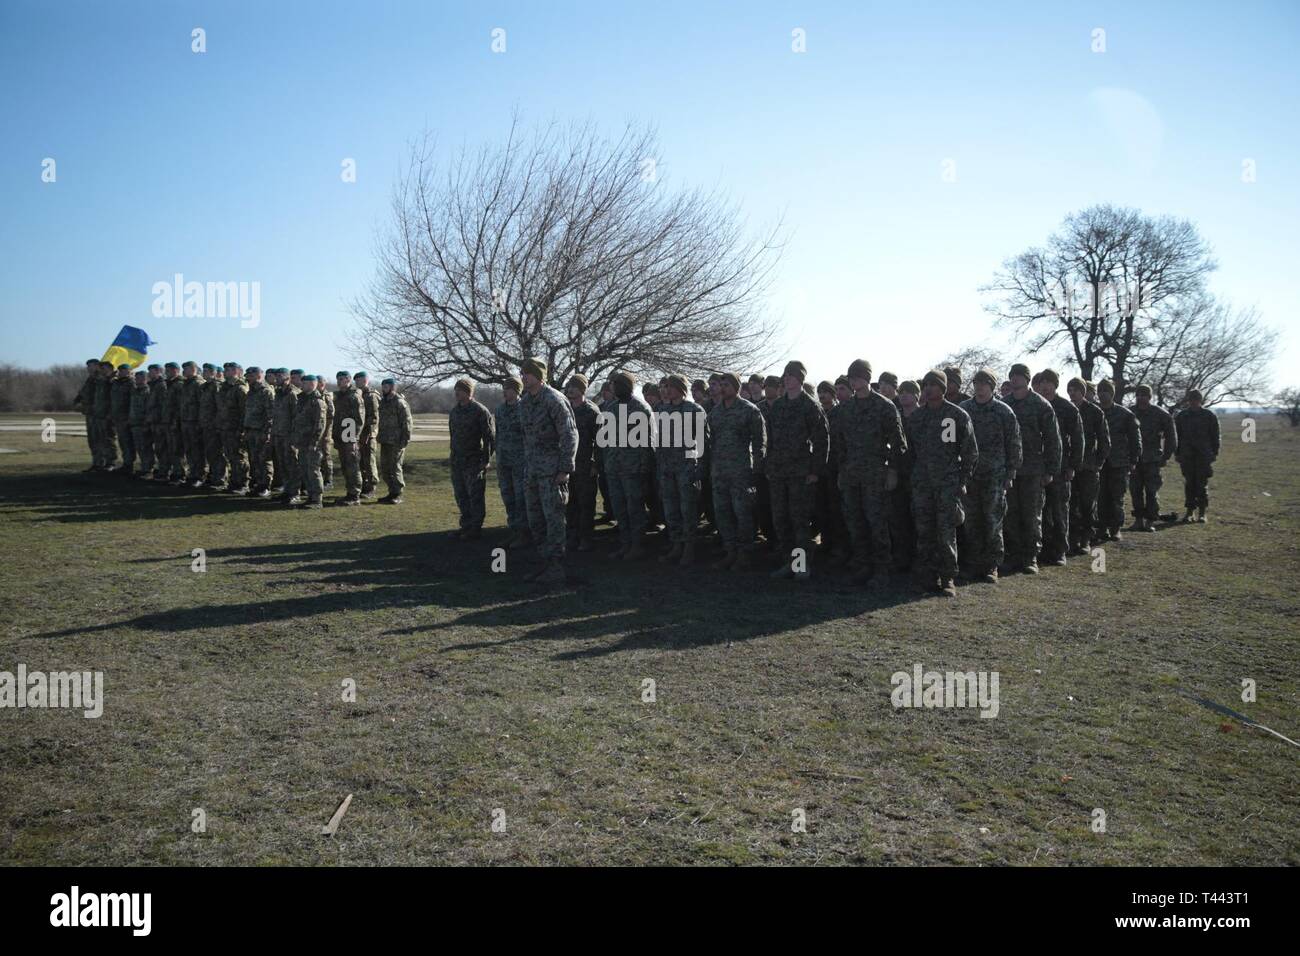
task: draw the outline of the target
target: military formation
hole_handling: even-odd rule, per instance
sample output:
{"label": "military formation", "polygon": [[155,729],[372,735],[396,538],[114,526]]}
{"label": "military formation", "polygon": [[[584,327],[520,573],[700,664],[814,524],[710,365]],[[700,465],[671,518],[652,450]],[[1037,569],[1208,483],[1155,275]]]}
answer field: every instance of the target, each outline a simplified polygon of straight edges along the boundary
{"label": "military formation", "polygon": [[[85,417],[92,472],[117,473],[139,479],[277,501],[304,509],[320,509],[326,491],[333,489],[333,453],[336,448],[346,492],[334,502],[348,507],[375,500],[390,505],[402,504],[404,452],[411,438],[412,415],[393,378],[382,381],[379,391],[371,388],[368,372],[337,372],[335,390],[328,390],[326,378],[299,369],[243,367],[238,363],[165,363],[132,372],[131,366],[88,360],[87,377],[74,402]],[[381,477],[389,493],[375,499]]]}

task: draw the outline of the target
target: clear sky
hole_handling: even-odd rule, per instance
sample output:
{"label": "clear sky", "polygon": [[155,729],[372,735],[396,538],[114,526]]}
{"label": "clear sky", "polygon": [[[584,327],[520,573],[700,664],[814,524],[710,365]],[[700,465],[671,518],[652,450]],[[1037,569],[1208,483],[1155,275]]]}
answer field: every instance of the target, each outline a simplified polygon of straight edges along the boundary
{"label": "clear sky", "polygon": [[[445,146],[499,140],[517,108],[526,122],[589,119],[614,134],[630,119],[656,125],[670,184],[720,186],[757,228],[783,217],[789,241],[771,298],[791,350],[817,379],[840,373],[855,355],[906,374],[959,347],[996,339],[978,292],[1004,258],[1042,240],[1072,211],[1102,200],[1193,219],[1221,262],[1211,289],[1237,304],[1254,305],[1284,336],[1274,364],[1277,385],[1300,384],[1300,242],[1300,3],[886,3],[520,2],[80,2],[4,0],[0,4],[0,318],[5,360],[35,367],[100,355],[122,323],[144,327],[158,342],[156,358],[302,367],[330,374],[344,364],[349,302],[373,274],[373,244],[409,141],[427,127]],[[152,286],[179,273],[188,280],[261,283],[260,324],[245,329],[238,318],[154,318]],[[206,30],[206,53],[190,50],[195,27]],[[505,29],[506,52],[492,53],[492,29]],[[806,30],[806,53],[791,51],[795,28]],[[341,181],[345,158],[356,160],[356,183]],[[42,182],[44,159],[55,159],[56,182]],[[1105,29],[1105,53],[1092,52],[1094,29]],[[1258,180],[1242,182],[1245,159],[1254,160]]]}

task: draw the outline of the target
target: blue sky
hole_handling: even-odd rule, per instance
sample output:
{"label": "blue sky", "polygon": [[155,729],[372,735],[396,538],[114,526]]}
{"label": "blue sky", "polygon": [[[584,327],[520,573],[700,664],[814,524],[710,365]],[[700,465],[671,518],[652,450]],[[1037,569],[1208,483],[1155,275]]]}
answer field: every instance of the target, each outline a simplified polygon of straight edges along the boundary
{"label": "blue sky", "polygon": [[[1102,200],[1195,220],[1221,262],[1210,287],[1233,303],[1255,306],[1284,336],[1274,364],[1277,385],[1300,384],[1300,291],[1296,261],[1300,216],[1299,3],[1119,3],[879,4],[845,3],[325,3],[41,2],[6,0],[0,7],[0,316],[5,360],[35,367],[100,354],[123,323],[143,326],[158,342],[156,357],[335,370],[346,365],[347,304],[372,276],[374,232],[387,221],[392,184],[412,138],[429,128],[445,146],[499,140],[517,108],[526,122],[591,120],[612,134],[630,120],[657,126],[668,184],[718,186],[740,205],[755,229],[783,218],[788,242],[770,299],[790,349],[819,378],[840,373],[854,355],[907,374],[962,346],[997,339],[978,291],[1005,257],[1041,241],[1072,211]],[[192,281],[259,281],[262,317],[254,329],[233,318],[155,318],[152,287],[178,273]],[[206,30],[207,53],[190,52],[194,27]],[[506,53],[491,52],[491,30],[506,30]],[[790,50],[794,28],[806,30],[807,53]],[[357,182],[339,177],[343,158],[356,159]],[[1241,182],[1242,159],[1256,161],[1257,182]],[[1091,52],[1093,29],[1105,29],[1106,53]],[[40,180],[46,157],[57,162],[57,182]],[[940,177],[945,160],[955,161],[956,182]]]}

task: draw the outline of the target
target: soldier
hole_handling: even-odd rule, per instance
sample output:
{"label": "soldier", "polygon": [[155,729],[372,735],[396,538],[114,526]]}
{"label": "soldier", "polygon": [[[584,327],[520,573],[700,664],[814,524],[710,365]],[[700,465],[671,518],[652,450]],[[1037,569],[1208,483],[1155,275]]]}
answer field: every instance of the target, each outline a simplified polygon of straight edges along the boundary
{"label": "soldier", "polygon": [[1130,475],[1135,472],[1142,455],[1142,436],[1136,417],[1129,409],[1114,401],[1115,389],[1109,379],[1097,383],[1096,390],[1106,422],[1110,439],[1110,452],[1101,475],[1098,502],[1099,520],[1104,527],[1107,540],[1118,541],[1122,539],[1121,527],[1124,519],[1124,496]]}
{"label": "soldier", "polygon": [[[598,477],[598,489],[602,504],[602,513],[596,520],[596,524],[607,524],[613,522],[613,511],[609,494],[608,481],[604,467],[604,450],[597,444],[594,449],[594,453]],[[612,383],[607,381],[602,385],[596,405],[599,411],[604,411],[613,406],[615,400]]]}
{"label": "soldier", "polygon": [[248,385],[242,376],[243,368],[236,362],[225,362],[224,367],[225,372],[223,386],[218,393],[218,425],[222,436],[223,456],[227,471],[213,487],[217,490],[229,490],[232,494],[246,495],[248,491],[248,462],[246,446],[243,437],[243,427],[248,391]]}
{"label": "soldier", "polygon": [[521,401],[521,424],[523,429],[528,476],[526,489],[530,530],[544,564],[525,578],[547,584],[562,584],[565,580],[563,561],[566,542],[566,512],[570,476],[573,472],[578,442],[578,434],[571,404],[555,389],[545,384],[546,366],[537,359],[529,358],[521,362],[520,376],[525,393]]}
{"label": "soldier", "polygon": [[881,395],[889,400],[898,406],[898,390],[899,380],[896,374],[888,371],[883,371],[878,377],[877,385],[875,390]]}
{"label": "soldier", "polygon": [[834,384],[828,381],[823,381],[817,385],[817,397],[828,424],[828,459],[825,473],[816,484],[815,526],[820,539],[819,553],[835,561],[841,556],[847,537],[847,529],[844,523],[842,505],[838,483],[838,462],[834,457],[829,438],[839,407]]}
{"label": "soldier", "polygon": [[146,370],[142,369],[134,373],[134,379],[130,397],[128,423],[132,433],[133,446],[139,456],[140,470],[133,475],[142,479],[150,478],[153,468],[153,456],[152,439],[148,422],[149,390]]}
{"label": "soldier", "polygon": [[[770,484],[765,473],[760,471],[755,474],[756,492],[755,502],[756,506],[755,520],[757,532],[762,535],[767,549],[775,553],[780,549],[774,525]],[[764,376],[760,388],[756,393],[759,397],[752,401],[763,416],[769,445],[771,432],[770,421],[771,407],[780,396],[783,386],[782,378],[774,375]]]}
{"label": "soldier", "polygon": [[1007,496],[1007,519],[1004,527],[1006,560],[1004,572],[1021,571],[1028,574],[1038,574],[1038,555],[1042,545],[1042,516],[1046,488],[1061,470],[1062,452],[1060,433],[1052,406],[1041,396],[1030,390],[1030,371],[1026,365],[1018,363],[1011,367],[1010,380],[1014,390],[1005,400],[1019,421],[1022,450],[1022,461]]}
{"label": "soldier", "polygon": [[360,462],[360,449],[361,437],[366,429],[366,407],[361,392],[352,382],[351,373],[339,370],[336,374],[337,387],[334,396],[334,416],[332,424],[332,439],[339,452],[340,465],[345,481],[346,495],[338,500],[341,505],[356,506],[361,503],[362,480]]}
{"label": "soldier", "polygon": [[1051,406],[1055,414],[1061,442],[1061,469],[1046,488],[1043,516],[1043,542],[1040,560],[1045,564],[1065,566],[1067,562],[1066,554],[1070,543],[1071,494],[1074,477],[1082,463],[1085,446],[1081,416],[1075,405],[1069,400],[1058,394],[1059,375],[1049,368],[1041,371],[1035,376],[1035,389]]}
{"label": "soldier", "polygon": [[979,454],[973,427],[965,410],[945,400],[947,382],[944,372],[932,369],[922,380],[925,404],[909,418],[908,432],[913,456],[913,508],[917,529],[919,567],[916,579],[923,590],[938,590],[947,597],[956,597],[957,548],[956,530],[964,518],[961,500],[977,466]]}
{"label": "soldier", "polygon": [[518,377],[510,376],[502,386],[503,400],[493,412],[498,486],[507,517],[507,526],[511,534],[505,545],[507,549],[527,548],[532,545],[528,524],[526,492],[526,472],[519,400],[523,387]]}
{"label": "soldier", "polygon": [[691,385],[691,390],[692,400],[703,409],[706,413],[711,410],[712,405],[712,401],[709,396],[708,385],[703,379],[694,379]]}
{"label": "soldier", "polygon": [[[764,467],[770,493],[774,534],[779,544],[779,559],[770,577],[806,580],[810,575],[811,546],[810,525],[816,492],[815,485],[824,477],[828,459],[829,434],[828,423],[819,403],[805,392],[806,366],[793,359],[783,369],[783,393],[770,405],[768,443]],[[795,550],[802,550],[803,559],[795,571]]]}
{"label": "soldier", "polygon": [[631,373],[620,371],[611,376],[615,397],[614,403],[602,413],[597,441],[602,450],[604,466],[620,544],[611,557],[630,561],[645,557],[642,538],[647,526],[647,485],[654,465],[655,419],[648,405],[634,394],[635,380]]}
{"label": "soldier", "polygon": [[97,390],[99,359],[86,360],[86,377],[74,400],[74,408],[80,410],[85,420],[87,442],[91,455],[91,465],[84,471],[96,472],[101,470],[100,455],[100,447],[97,435],[97,425],[94,413],[94,404]]}
{"label": "soldier", "polygon": [[840,469],[839,484],[843,498],[843,507],[852,547],[853,579],[855,583],[870,581],[871,588],[877,590],[887,585],[893,557],[890,535],[888,496],[898,486],[897,464],[908,448],[898,407],[890,400],[871,388],[872,372],[869,362],[859,358],[850,364],[846,378],[853,395],[836,419],[836,430],[832,437]]}
{"label": "soldier", "polygon": [[148,382],[149,394],[147,410],[147,418],[152,447],[153,472],[148,478],[152,480],[165,480],[167,476],[167,439],[166,426],[163,413],[167,387],[160,365],[153,363],[148,368]]}
{"label": "soldier", "polygon": [[336,415],[334,394],[328,390],[326,377],[317,373],[316,378],[316,390],[323,395],[326,408],[326,429],[320,441],[321,458],[320,463],[323,490],[332,490],[334,486],[332,479],[333,469],[332,440],[334,423]]}
{"label": "soldier", "polygon": [[300,482],[306,489],[307,500],[300,502],[296,495],[289,503],[303,509],[322,509],[323,483],[320,464],[323,452],[323,439],[328,433],[328,422],[329,410],[325,391],[319,387],[319,379],[315,374],[302,375],[303,390],[299,394],[293,418],[293,438],[302,474]]}
{"label": "soldier", "polygon": [[111,415],[122,453],[122,473],[129,478],[133,475],[136,458],[135,446],[131,420],[131,398],[134,390],[130,364],[123,363],[118,366],[117,373],[111,388]]}
{"label": "soldier", "polygon": [[298,396],[302,370],[296,369],[291,373],[282,368],[277,370],[277,383],[272,408],[271,436],[273,445],[275,462],[275,478],[271,493],[278,496],[282,502],[293,498],[297,489],[296,483],[300,472],[296,459],[292,438],[292,419]]}
{"label": "soldier", "polygon": [[906,573],[912,570],[916,554],[916,526],[912,510],[912,474],[915,456],[911,449],[912,442],[909,423],[920,407],[920,386],[916,381],[907,380],[900,383],[897,398],[907,448],[903,454],[895,457],[895,470],[898,475],[898,483],[893,492],[889,493],[889,519],[892,554],[892,569],[899,573]]}
{"label": "soldier", "polygon": [[1212,465],[1220,451],[1220,427],[1217,414],[1203,407],[1203,394],[1195,388],[1187,392],[1187,407],[1176,416],[1177,442],[1176,457],[1183,473],[1185,489],[1185,512],[1183,523],[1193,521],[1193,509],[1197,510],[1196,521],[1206,523],[1206,512],[1208,508],[1208,481],[1213,473]]}
{"label": "soldier", "polygon": [[[649,471],[646,477],[646,505],[648,512],[648,523],[652,533],[657,532],[662,528],[665,535],[671,537],[665,519],[657,466],[652,449]],[[663,403],[663,399],[660,384],[649,382],[642,387],[642,398],[654,416]]]}
{"label": "soldier", "polygon": [[472,540],[481,537],[481,529],[485,516],[485,475],[495,447],[494,420],[484,405],[473,399],[473,385],[468,379],[460,379],[454,385],[456,404],[448,415],[450,435],[450,462],[455,499],[460,513],[459,530],[452,534],[453,539]]}
{"label": "soldier", "polygon": [[1168,460],[1176,454],[1178,443],[1177,432],[1172,415],[1163,408],[1151,402],[1152,392],[1150,386],[1141,383],[1135,390],[1136,402],[1133,412],[1138,421],[1142,442],[1139,463],[1131,478],[1131,492],[1134,520],[1132,530],[1155,532],[1154,522],[1159,518],[1159,491],[1163,483],[1162,470]]}
{"label": "soldier", "polygon": [[724,549],[724,556],[711,567],[716,570],[743,570],[749,568],[749,554],[754,542],[755,475],[763,469],[767,446],[766,427],[763,415],[754,404],[741,397],[739,377],[732,373],[724,373],[718,382],[719,400],[707,417],[710,440],[714,513]]}
{"label": "soldier", "polygon": [[244,404],[244,416],[242,422],[244,441],[249,463],[249,483],[246,491],[239,492],[260,498],[270,498],[270,435],[274,396],[273,390],[263,379],[262,369],[252,365],[246,371],[247,391]]}
{"label": "soldier", "polygon": [[980,369],[972,379],[975,395],[960,406],[969,416],[974,431],[978,456],[975,472],[967,482],[963,503],[965,512],[966,550],[959,555],[970,569],[971,578],[989,583],[997,583],[999,566],[1004,558],[1003,524],[1007,508],[1007,496],[1022,462],[1022,450],[1019,424],[1015,414],[1008,405],[993,396],[998,382],[990,370]]}
{"label": "soldier", "polygon": [[378,500],[380,504],[401,505],[404,486],[403,463],[405,449],[411,440],[412,428],[412,414],[408,403],[397,390],[395,380],[389,377],[381,382],[382,394],[377,415],[378,425],[377,437],[380,448],[380,469],[389,493]]}
{"label": "soldier", "polygon": [[101,448],[101,461],[105,472],[117,471],[118,451],[115,427],[112,412],[112,402],[114,370],[110,362],[99,362],[99,377],[96,383],[96,393],[94,409]]}
{"label": "soldier", "polygon": [[944,371],[947,382],[947,390],[945,396],[945,401],[961,406],[972,397],[961,390],[962,380],[962,374],[960,369],[954,366],[948,366]]}
{"label": "soldier", "polygon": [[226,469],[218,417],[218,398],[222,383],[218,375],[216,366],[212,363],[203,363],[202,368],[202,380],[199,407],[199,422],[207,469],[207,487],[214,488],[223,482]]}
{"label": "soldier", "polygon": [[167,362],[165,366],[165,389],[163,404],[163,419],[167,447],[166,478],[171,485],[184,485],[186,461],[181,420],[181,403],[184,381],[180,374],[180,366],[174,362]]}
{"label": "soldier", "polygon": [[[581,552],[591,552],[598,480],[596,460],[596,440],[600,411],[597,405],[585,398],[589,380],[583,374],[575,373],[570,378],[565,389],[565,395],[571,405],[578,436],[574,468],[570,481],[566,515],[567,546]],[[523,540],[532,540],[525,525]],[[498,448],[500,448],[500,434],[498,430]],[[526,475],[526,464],[522,473]],[[526,507],[524,516],[527,521]]]}
{"label": "soldier", "polygon": [[673,374],[668,376],[662,388],[666,401],[659,407],[661,426],[655,464],[662,496],[663,512],[672,546],[659,557],[660,563],[676,563],[684,567],[692,565],[695,558],[695,531],[698,520],[703,449],[707,443],[707,420],[705,411],[693,401],[686,398],[688,384],[682,375]]}
{"label": "soldier", "polygon": [[1086,555],[1093,544],[1097,543],[1099,530],[1097,509],[1098,501],[1099,475],[1110,453],[1110,437],[1105,415],[1101,408],[1087,398],[1088,383],[1075,376],[1067,385],[1067,391],[1080,416],[1082,431],[1082,456],[1072,484],[1069,531],[1071,544],[1070,554],[1077,556]]}
{"label": "soldier", "polygon": [[202,381],[198,374],[198,364],[191,360],[182,364],[183,379],[179,397],[179,412],[183,450],[186,462],[186,482],[192,487],[197,488],[202,486],[206,478],[206,471],[203,438],[200,422],[200,404]]}
{"label": "soldier", "polygon": [[[706,442],[700,462],[701,485],[698,497],[700,517],[705,520],[704,532],[705,536],[711,536],[716,532],[711,481],[711,442]],[[716,403],[711,393],[710,382],[703,379],[696,379],[692,386],[692,395],[695,402],[705,412],[706,418]]]}
{"label": "soldier", "polygon": [[369,386],[369,373],[363,370],[356,373],[353,380],[360,393],[361,399],[365,412],[365,423],[360,439],[361,499],[373,501],[378,480],[377,442],[380,395]]}

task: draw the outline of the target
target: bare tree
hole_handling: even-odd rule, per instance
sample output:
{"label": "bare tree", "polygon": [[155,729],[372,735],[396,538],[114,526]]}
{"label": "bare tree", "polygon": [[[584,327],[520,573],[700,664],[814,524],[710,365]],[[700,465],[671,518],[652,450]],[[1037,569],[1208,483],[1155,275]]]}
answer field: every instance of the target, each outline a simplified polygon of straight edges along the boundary
{"label": "bare tree", "polygon": [[1000,381],[1006,376],[1009,365],[1004,355],[997,349],[981,345],[972,345],[952,353],[932,367],[939,369],[955,367],[961,371],[963,383],[970,383],[975,373],[980,370],[986,368],[994,372]]}
{"label": "bare tree", "polygon": [[1287,419],[1292,427],[1300,426],[1300,388],[1291,387],[1282,390],[1275,395],[1273,400],[1278,406],[1278,414]]}
{"label": "bare tree", "polygon": [[1085,378],[1094,378],[1100,361],[1107,361],[1119,397],[1129,388],[1128,363],[1147,326],[1178,302],[1200,295],[1206,275],[1217,266],[1192,222],[1167,217],[1149,218],[1138,211],[1101,204],[1070,215],[1044,247],[1034,247],[1004,262],[1002,269],[982,291],[997,297],[986,308],[1026,339],[1030,350],[1059,349]]}
{"label": "bare tree", "polygon": [[670,192],[661,180],[654,133],[629,126],[616,141],[603,140],[590,126],[545,126],[524,141],[515,122],[503,147],[461,152],[439,165],[429,136],[412,148],[409,168],[401,175],[392,203],[393,224],[377,245],[378,272],[367,293],[354,303],[359,357],[413,381],[436,382],[457,374],[499,383],[529,355],[545,360],[551,381],[560,383],[577,370],[597,379],[619,368],[638,372],[728,370],[762,363],[774,333],[762,304],[779,252],[776,229],[757,240],[746,235],[737,211],[712,192]]}

